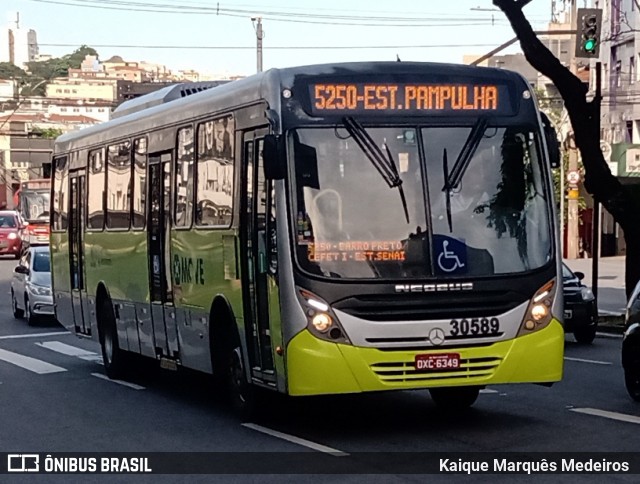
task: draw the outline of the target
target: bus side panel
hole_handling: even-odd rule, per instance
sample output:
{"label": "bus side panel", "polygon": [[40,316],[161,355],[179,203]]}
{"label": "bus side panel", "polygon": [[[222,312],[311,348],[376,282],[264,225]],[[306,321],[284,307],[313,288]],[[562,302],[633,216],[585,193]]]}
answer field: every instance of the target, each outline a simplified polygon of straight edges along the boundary
{"label": "bus side panel", "polygon": [[[237,318],[242,318],[242,298],[240,280],[235,278],[235,274],[228,274],[225,268],[226,258],[222,240],[235,234],[232,230],[209,229],[205,230],[173,230],[171,239],[172,253],[172,272],[175,304],[184,314],[178,318],[178,331],[181,361],[183,366],[211,373],[211,358],[209,346],[209,314],[213,300],[216,295],[223,294],[230,303]],[[211,324],[217,324],[215,313]]]}
{"label": "bus side panel", "polygon": [[[138,304],[148,305],[148,274],[146,242],[146,232],[87,232],[85,236],[85,255],[87,286],[88,296],[95,301],[99,282],[104,283],[114,305],[132,301]],[[143,354],[149,354],[149,346],[153,352],[153,335],[150,325],[140,331],[134,326],[138,326],[133,311],[125,311],[117,321],[119,343],[121,348],[130,350],[141,347]],[[136,341],[129,342],[127,332],[134,332],[138,334]],[[91,314],[92,329],[97,333],[95,314]]]}
{"label": "bus side panel", "polygon": [[56,318],[69,331],[74,332],[74,320],[71,296],[70,278],[69,271],[70,266],[68,236],[67,232],[56,232],[51,234],[50,244],[51,262],[52,286],[55,290],[53,294],[54,298]]}

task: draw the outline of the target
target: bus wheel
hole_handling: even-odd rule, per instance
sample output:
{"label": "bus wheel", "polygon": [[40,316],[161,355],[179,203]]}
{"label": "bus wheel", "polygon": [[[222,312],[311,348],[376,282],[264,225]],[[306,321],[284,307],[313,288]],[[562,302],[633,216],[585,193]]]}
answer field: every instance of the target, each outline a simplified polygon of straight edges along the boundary
{"label": "bus wheel", "polygon": [[640,401],[640,372],[637,367],[637,365],[633,365],[632,367],[628,367],[624,369],[625,385],[627,390],[631,398],[635,401]]}
{"label": "bus wheel", "polygon": [[119,348],[115,316],[112,305],[107,299],[103,299],[100,307],[100,311],[102,316],[99,326],[99,337],[105,370],[105,372],[110,379],[120,379],[125,376],[126,366],[126,354]]}
{"label": "bus wheel", "polygon": [[241,350],[239,344],[229,350],[228,357],[228,383],[229,395],[234,412],[243,420],[250,420],[255,416],[256,410],[256,395],[255,388],[247,380]]}
{"label": "bus wheel", "polygon": [[469,387],[431,388],[430,391],[431,397],[438,407],[445,410],[462,410],[470,407],[474,404],[478,397],[480,388],[471,386]]}

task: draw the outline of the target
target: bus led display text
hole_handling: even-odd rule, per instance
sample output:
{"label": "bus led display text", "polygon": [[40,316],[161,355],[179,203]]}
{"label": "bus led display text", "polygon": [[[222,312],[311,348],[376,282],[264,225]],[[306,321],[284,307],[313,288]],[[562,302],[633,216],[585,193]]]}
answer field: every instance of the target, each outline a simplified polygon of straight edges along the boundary
{"label": "bus led display text", "polygon": [[502,100],[499,96],[499,87],[494,85],[446,84],[409,84],[321,83],[310,85],[310,93],[312,100],[312,109],[316,114],[332,112],[391,111],[495,111],[500,108],[499,104]]}

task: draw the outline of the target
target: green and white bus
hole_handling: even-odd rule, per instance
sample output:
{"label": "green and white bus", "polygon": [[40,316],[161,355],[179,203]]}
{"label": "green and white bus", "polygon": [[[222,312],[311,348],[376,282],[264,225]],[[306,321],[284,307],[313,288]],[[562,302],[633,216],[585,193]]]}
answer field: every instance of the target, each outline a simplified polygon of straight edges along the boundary
{"label": "green and white bus", "polygon": [[473,404],[484,385],[523,382],[550,384],[562,378],[564,337],[551,167],[559,159],[555,132],[537,108],[532,89],[520,75],[505,70],[429,63],[384,62],[331,64],[277,69],[208,89],[192,84],[174,86],[123,104],[109,122],[59,137],[55,146],[52,177],[51,240],[53,287],[57,319],[74,333],[100,342],[107,376],[125,378],[135,354],[154,359],[165,369],[188,368],[218,376],[240,407],[250,407],[257,386],[295,396],[429,388],[436,403],[459,409]]}

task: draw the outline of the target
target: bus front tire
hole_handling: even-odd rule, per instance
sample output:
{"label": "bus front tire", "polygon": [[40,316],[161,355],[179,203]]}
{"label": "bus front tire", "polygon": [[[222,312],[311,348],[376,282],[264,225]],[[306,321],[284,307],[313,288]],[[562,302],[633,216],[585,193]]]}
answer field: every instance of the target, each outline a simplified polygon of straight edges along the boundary
{"label": "bus front tire", "polygon": [[432,399],[439,408],[449,411],[462,410],[466,409],[472,406],[479,396],[480,387],[450,387],[448,388],[433,388],[429,390]]}
{"label": "bus front tire", "polygon": [[628,393],[633,400],[640,403],[640,372],[636,364],[632,367],[624,368],[625,385]]}
{"label": "bus front tire", "polygon": [[99,336],[105,370],[106,375],[111,379],[121,379],[126,375],[127,360],[125,352],[119,348],[115,315],[112,305],[108,300],[103,300],[101,304],[100,311],[102,315],[99,331]]}
{"label": "bus front tire", "polygon": [[233,411],[243,420],[251,420],[255,418],[257,412],[256,389],[246,378],[245,366],[239,344],[237,345],[231,345],[227,350],[227,379],[228,393]]}

